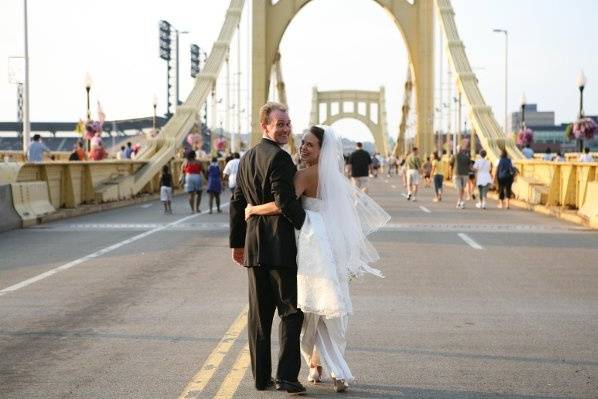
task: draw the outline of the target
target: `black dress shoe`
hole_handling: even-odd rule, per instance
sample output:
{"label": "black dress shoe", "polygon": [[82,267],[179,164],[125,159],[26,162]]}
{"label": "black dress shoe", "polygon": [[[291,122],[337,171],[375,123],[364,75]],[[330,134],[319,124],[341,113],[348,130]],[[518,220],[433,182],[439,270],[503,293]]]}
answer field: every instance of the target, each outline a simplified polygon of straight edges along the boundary
{"label": "black dress shoe", "polygon": [[286,391],[288,394],[293,396],[298,395],[302,395],[306,393],[305,387],[298,381],[294,381],[278,380],[276,383],[276,389],[280,391]]}
{"label": "black dress shoe", "polygon": [[269,390],[274,388],[276,384],[274,380],[270,379],[272,380],[269,381],[265,384],[255,384],[256,390],[261,391]]}

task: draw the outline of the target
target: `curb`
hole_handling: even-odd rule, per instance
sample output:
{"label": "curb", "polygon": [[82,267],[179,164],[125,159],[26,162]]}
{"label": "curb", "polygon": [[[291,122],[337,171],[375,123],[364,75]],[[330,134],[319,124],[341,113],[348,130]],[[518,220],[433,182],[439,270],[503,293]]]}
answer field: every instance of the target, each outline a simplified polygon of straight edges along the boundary
{"label": "curb", "polygon": [[[576,211],[570,210],[565,210],[560,207],[550,207],[543,205],[533,205],[519,199],[511,198],[510,201],[510,205],[538,213],[553,217],[570,222],[594,229],[598,229],[598,225],[594,224],[587,218],[576,213]],[[495,192],[488,192],[488,198],[490,198],[498,201],[498,194]],[[444,184],[450,187],[455,188],[453,181],[445,181]]]}
{"label": "curb", "polygon": [[[37,224],[40,224],[65,219],[96,213],[108,210],[116,209],[152,201],[159,200],[161,195],[157,192],[152,194],[143,194],[140,196],[126,200],[97,204],[82,205],[76,208],[64,209],[58,209],[55,213],[37,218]],[[174,197],[185,193],[181,190],[177,190],[177,192],[173,193]]]}

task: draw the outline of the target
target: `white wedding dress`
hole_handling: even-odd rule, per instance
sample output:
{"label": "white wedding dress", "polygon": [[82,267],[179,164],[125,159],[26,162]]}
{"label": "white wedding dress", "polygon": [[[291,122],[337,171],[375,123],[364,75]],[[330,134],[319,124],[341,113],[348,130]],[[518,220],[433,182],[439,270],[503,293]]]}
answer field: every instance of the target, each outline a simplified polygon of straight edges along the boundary
{"label": "white wedding dress", "polygon": [[[353,187],[343,173],[344,163],[341,141],[329,127],[324,127],[325,132],[318,165],[318,198],[302,197],[302,203],[307,215],[302,228],[297,233],[297,278],[298,306],[304,313],[301,341],[301,352],[308,365],[323,360],[324,372],[337,380],[354,381],[353,376],[345,359],[346,339],[348,316],[353,311],[349,288],[349,280],[368,273],[383,277],[381,272],[367,265],[380,259],[366,237],[387,223],[391,217],[368,196]],[[312,359],[314,353],[319,359]]]}

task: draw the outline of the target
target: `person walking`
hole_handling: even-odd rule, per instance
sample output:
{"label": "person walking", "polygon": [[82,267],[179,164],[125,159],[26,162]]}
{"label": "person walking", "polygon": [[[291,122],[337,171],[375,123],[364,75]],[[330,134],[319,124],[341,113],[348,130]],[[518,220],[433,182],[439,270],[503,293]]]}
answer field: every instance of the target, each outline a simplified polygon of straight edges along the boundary
{"label": "person walking", "polygon": [[189,195],[189,204],[191,208],[191,212],[195,213],[200,211],[200,206],[202,194],[203,182],[203,165],[197,160],[195,151],[190,151],[187,156],[187,159],[182,163],[181,172],[185,176],[184,185],[185,190]]}
{"label": "person walking", "polygon": [[356,149],[349,157],[348,163],[353,185],[365,193],[368,191],[368,181],[369,175],[372,169],[372,159],[369,153],[363,149],[363,144],[360,142],[356,142]]}
{"label": "person walking", "polygon": [[431,176],[432,166],[429,155],[427,156],[425,161],[422,166],[422,171],[424,176],[424,180],[425,188],[429,188],[431,185]]}
{"label": "person walking", "polygon": [[420,180],[420,174],[422,166],[422,162],[418,155],[418,148],[415,146],[406,161],[407,173],[407,187],[408,191],[407,196],[407,200],[416,201],[416,197]]}
{"label": "person walking", "polygon": [[476,184],[478,188],[479,192],[479,198],[476,204],[476,208],[486,209],[487,205],[487,194],[490,187],[492,181],[492,177],[491,173],[492,169],[492,164],[487,158],[486,160],[487,152],[484,150],[480,150],[480,158],[475,161],[473,168],[476,173]]}
{"label": "person walking", "polygon": [[222,188],[222,184],[220,168],[218,164],[218,159],[214,156],[208,169],[208,184],[207,191],[209,195],[209,213],[212,214],[214,198],[216,202],[217,212],[221,214],[220,203],[220,195]]}
{"label": "person walking", "polygon": [[444,162],[440,158],[438,152],[434,152],[433,156],[431,173],[433,177],[434,191],[435,195],[434,202],[438,202],[442,201],[443,187],[443,182],[445,177],[446,171],[446,166]]}
{"label": "person walking", "polygon": [[499,200],[498,208],[509,209],[509,201],[512,194],[512,185],[517,172],[513,165],[511,160],[508,156],[506,149],[502,148],[500,159],[495,172],[495,177],[498,182]]}
{"label": "person walking", "polygon": [[594,162],[592,154],[590,153],[590,149],[589,147],[585,147],[584,152],[580,157],[579,160],[579,162]]}
{"label": "person walking", "polygon": [[232,159],[227,162],[223,171],[224,178],[227,180],[229,189],[231,190],[231,193],[233,193],[237,183],[237,177],[238,169],[240,161],[240,155],[237,151],[232,155]]}
{"label": "person walking", "polygon": [[[300,336],[304,315],[297,305],[297,248],[295,230],[300,230],[306,218],[306,213],[295,193],[294,180],[296,169],[289,154],[280,147],[288,143],[291,132],[291,123],[286,106],[275,102],[268,102],[260,108],[260,127],[263,133],[262,140],[245,154],[241,160],[237,177],[237,183],[230,205],[230,245],[234,262],[247,268],[249,289],[248,336],[252,372],[256,389],[260,391],[273,388],[295,395],[304,393],[306,388],[297,380],[301,365]],[[279,332],[279,357],[275,383],[272,379],[271,346],[271,330],[274,313],[277,308],[280,317]],[[273,201],[280,210],[280,215],[258,216],[245,220],[245,208],[249,205],[262,205]]]}
{"label": "person walking", "polygon": [[387,174],[389,178],[392,174],[394,169],[394,174],[397,174],[397,159],[394,153],[390,153],[387,158],[388,167]]}
{"label": "person walking", "polygon": [[162,173],[160,181],[160,199],[163,204],[165,214],[173,214],[171,206],[172,198],[172,175],[167,164],[162,167]]}
{"label": "person walking", "polygon": [[534,155],[534,151],[529,143],[526,143],[523,149],[522,148],[522,152],[526,159],[533,159]]}
{"label": "person walking", "polygon": [[41,141],[41,137],[39,134],[35,134],[32,139],[33,140],[30,144],[27,153],[27,158],[28,162],[37,162],[35,163],[43,162],[43,156],[45,152],[50,153],[50,149]]}
{"label": "person walking", "polygon": [[459,209],[465,209],[465,191],[467,188],[469,178],[470,164],[470,160],[469,143],[467,139],[464,139],[461,144],[458,152],[454,158],[454,169],[453,178],[455,186],[458,191],[458,201],[456,207]]}
{"label": "person walking", "polygon": [[124,151],[124,159],[132,159],[133,150],[131,142],[127,142],[126,145],[126,147]]}

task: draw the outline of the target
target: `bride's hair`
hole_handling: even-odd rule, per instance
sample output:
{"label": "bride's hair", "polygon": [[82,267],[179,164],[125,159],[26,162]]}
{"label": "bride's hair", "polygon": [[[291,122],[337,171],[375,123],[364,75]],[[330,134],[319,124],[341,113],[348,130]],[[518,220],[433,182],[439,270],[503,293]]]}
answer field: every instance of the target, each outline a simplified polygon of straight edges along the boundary
{"label": "bride's hair", "polygon": [[313,134],[317,138],[320,148],[321,148],[323,143],[324,137],[324,133],[325,131],[321,127],[314,125],[309,128],[309,132]]}

